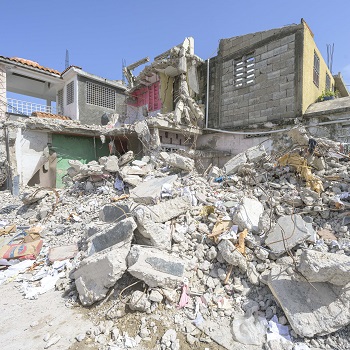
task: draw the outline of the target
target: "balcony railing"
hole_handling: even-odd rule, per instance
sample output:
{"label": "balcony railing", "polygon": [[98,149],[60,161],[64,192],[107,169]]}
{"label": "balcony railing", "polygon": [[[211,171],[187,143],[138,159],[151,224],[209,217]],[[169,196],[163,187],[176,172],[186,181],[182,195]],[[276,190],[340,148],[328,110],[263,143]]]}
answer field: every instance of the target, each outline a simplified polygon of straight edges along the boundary
{"label": "balcony railing", "polygon": [[9,113],[16,114],[20,114],[24,115],[29,116],[34,112],[44,112],[49,113],[56,114],[56,108],[54,107],[48,106],[26,101],[23,101],[11,98],[7,98],[7,112]]}

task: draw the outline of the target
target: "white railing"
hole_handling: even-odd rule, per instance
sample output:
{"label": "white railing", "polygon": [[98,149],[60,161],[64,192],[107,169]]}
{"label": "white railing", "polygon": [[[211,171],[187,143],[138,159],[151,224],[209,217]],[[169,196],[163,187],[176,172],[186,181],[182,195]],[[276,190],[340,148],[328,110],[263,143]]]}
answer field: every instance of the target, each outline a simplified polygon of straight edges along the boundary
{"label": "white railing", "polygon": [[29,116],[34,112],[44,112],[49,113],[56,114],[56,108],[54,107],[39,104],[31,102],[18,100],[16,99],[11,98],[7,98],[7,111],[8,113],[19,114],[23,114]]}

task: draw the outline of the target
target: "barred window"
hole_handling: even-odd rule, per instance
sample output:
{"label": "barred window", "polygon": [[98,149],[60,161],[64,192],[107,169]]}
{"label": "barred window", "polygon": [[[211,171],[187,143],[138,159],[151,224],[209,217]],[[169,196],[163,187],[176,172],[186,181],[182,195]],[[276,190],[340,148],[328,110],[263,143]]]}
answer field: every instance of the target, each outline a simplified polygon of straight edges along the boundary
{"label": "barred window", "polygon": [[326,73],[326,77],[325,90],[327,91],[331,90],[331,81],[330,77],[328,73]]}
{"label": "barred window", "polygon": [[58,91],[57,96],[57,110],[58,114],[63,114],[63,89],[62,89]]}
{"label": "barred window", "polygon": [[255,80],[255,60],[254,55],[250,54],[235,60],[234,65],[234,87],[238,88],[244,86],[253,84]]}
{"label": "barred window", "polygon": [[68,105],[74,102],[74,81],[70,82],[67,86],[67,105]]}
{"label": "barred window", "polygon": [[316,86],[319,87],[319,82],[320,64],[320,60],[316,52],[314,52],[314,58],[313,75],[313,81]]}
{"label": "barred window", "polygon": [[112,89],[101,85],[90,82],[86,82],[86,103],[93,105],[111,109],[115,110],[116,108],[116,94],[115,90]]}

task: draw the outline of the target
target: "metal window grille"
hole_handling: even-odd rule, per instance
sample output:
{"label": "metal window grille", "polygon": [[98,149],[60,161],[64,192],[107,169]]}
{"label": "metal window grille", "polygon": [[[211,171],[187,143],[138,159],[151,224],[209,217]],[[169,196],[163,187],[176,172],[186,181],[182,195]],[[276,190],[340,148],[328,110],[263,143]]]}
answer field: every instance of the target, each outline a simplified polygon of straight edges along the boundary
{"label": "metal window grille", "polygon": [[74,81],[70,82],[67,86],[67,105],[68,105],[74,102]]}
{"label": "metal window grille", "polygon": [[326,81],[325,85],[326,91],[329,91],[331,88],[331,82],[330,77],[328,73],[326,73]]}
{"label": "metal window grille", "polygon": [[253,84],[255,81],[255,60],[254,56],[252,54],[244,56],[243,57],[235,60],[234,63],[234,87],[238,88],[244,86]]}
{"label": "metal window grille", "polygon": [[64,103],[63,102],[63,89],[62,89],[58,91],[57,96],[57,110],[58,114],[63,114],[63,109],[64,111],[63,107]]}
{"label": "metal window grille", "polygon": [[320,64],[320,60],[316,52],[314,52],[314,58],[313,75],[313,82],[318,88],[319,86],[319,80]]}
{"label": "metal window grille", "polygon": [[115,110],[116,108],[116,93],[113,89],[97,84],[91,82],[87,82],[86,85],[86,103],[93,105],[111,109]]}

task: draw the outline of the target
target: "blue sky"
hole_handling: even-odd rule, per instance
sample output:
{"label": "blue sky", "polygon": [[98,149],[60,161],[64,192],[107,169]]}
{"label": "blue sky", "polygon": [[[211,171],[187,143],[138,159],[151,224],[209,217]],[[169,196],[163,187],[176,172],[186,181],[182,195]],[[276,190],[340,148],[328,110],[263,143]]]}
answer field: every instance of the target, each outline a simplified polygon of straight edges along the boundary
{"label": "blue sky", "polygon": [[227,1],[221,0],[154,1],[83,0],[1,0],[1,27],[3,31],[0,42],[0,55],[11,57],[15,56],[33,60],[43,65],[60,71],[64,70],[66,49],[69,50],[70,64],[77,65],[89,72],[110,79],[121,79],[122,59],[130,64],[146,56],[151,58],[182,42],[185,37],[193,36],[195,40],[195,53],[204,59],[215,55],[220,39],[275,28],[294,23],[300,23],[301,18],[305,19],[314,33],[316,43],[324,58],[328,58],[326,44],[334,44],[333,73],[341,71],[347,84],[350,84],[350,47],[349,43],[350,23],[350,0],[340,0],[333,2],[322,0],[264,0]]}

